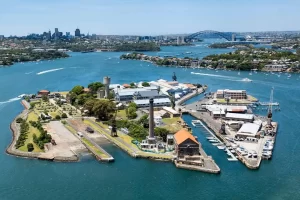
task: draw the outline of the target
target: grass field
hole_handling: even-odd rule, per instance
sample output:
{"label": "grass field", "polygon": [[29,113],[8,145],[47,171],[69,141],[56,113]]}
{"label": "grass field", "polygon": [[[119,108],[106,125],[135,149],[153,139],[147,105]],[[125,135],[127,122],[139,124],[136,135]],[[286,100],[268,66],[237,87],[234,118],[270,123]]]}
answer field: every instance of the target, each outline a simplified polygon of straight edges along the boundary
{"label": "grass field", "polygon": [[182,129],[182,128],[181,124],[180,124],[176,122],[181,121],[180,117],[176,117],[172,118],[166,118],[162,119],[162,120],[165,125],[161,127],[168,129],[171,133],[175,133],[180,130]]}
{"label": "grass field", "polygon": [[40,134],[40,133],[38,129],[33,127],[29,124],[29,121],[36,121],[38,120],[38,116],[33,112],[31,112],[28,114],[27,121],[29,125],[29,129],[26,141],[25,142],[24,146],[20,147],[19,150],[26,152],[28,151],[27,146],[28,143],[32,143],[34,147],[33,153],[34,152],[42,152],[44,151],[40,149],[33,141],[33,136],[35,133],[38,138]]}
{"label": "grass field", "polygon": [[118,118],[121,119],[119,118],[126,119],[127,119],[126,112],[125,110],[119,110],[117,114],[117,118]]}

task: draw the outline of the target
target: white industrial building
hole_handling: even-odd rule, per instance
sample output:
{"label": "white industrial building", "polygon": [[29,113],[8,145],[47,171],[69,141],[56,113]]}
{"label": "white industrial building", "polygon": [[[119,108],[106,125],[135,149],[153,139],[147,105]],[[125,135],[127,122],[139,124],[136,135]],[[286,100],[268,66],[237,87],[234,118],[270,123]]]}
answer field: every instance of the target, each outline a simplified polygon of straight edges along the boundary
{"label": "white industrial building", "polygon": [[225,117],[225,114],[228,113],[246,113],[247,111],[247,106],[241,106],[223,105],[201,105],[201,108],[207,111],[214,117]]}
{"label": "white industrial building", "polygon": [[227,120],[240,121],[249,122],[253,122],[254,119],[254,115],[252,114],[248,114],[232,113],[226,113],[225,119]]}
{"label": "white industrial building", "polygon": [[228,90],[230,89],[220,90],[221,89],[217,90],[216,94],[216,98],[219,99],[229,98],[232,99],[247,99],[247,95],[246,90]]}
{"label": "white industrial building", "polygon": [[[169,98],[162,98],[160,99],[154,99],[154,107],[158,107],[171,106],[171,102]],[[145,99],[141,100],[133,100],[133,101],[138,107],[139,108],[145,107],[149,107],[150,103],[149,105],[149,100]]]}
{"label": "white industrial building", "polygon": [[244,124],[243,124],[241,128],[239,130],[236,135],[237,138],[243,138],[252,137],[256,137],[260,135],[258,133],[261,127],[261,124],[255,123],[246,123]]}

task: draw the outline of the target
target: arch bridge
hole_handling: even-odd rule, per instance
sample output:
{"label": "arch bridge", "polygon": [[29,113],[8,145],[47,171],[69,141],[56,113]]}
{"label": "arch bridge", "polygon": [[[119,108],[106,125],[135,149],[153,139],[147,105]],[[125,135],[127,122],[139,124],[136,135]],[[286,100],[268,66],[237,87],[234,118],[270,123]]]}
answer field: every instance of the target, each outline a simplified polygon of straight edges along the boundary
{"label": "arch bridge", "polygon": [[237,34],[232,32],[221,32],[210,30],[206,30],[204,31],[200,31],[189,35],[185,37],[185,40],[191,40],[196,38],[201,35],[207,35],[211,34],[212,35],[216,35],[225,39],[228,41],[235,41],[236,35],[237,37]]}

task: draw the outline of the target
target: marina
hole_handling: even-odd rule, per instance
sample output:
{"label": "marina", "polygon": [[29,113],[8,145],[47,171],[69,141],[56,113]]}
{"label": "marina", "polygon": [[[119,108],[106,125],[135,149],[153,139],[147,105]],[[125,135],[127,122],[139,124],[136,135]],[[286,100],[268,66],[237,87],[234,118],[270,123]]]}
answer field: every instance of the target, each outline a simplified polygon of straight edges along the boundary
{"label": "marina", "polygon": [[237,161],[237,159],[231,151],[230,151],[226,148],[226,144],[222,141],[210,130],[205,126],[201,120],[193,120],[192,122],[193,126],[198,127],[203,127],[211,136],[205,138],[209,139],[207,140],[212,143],[213,146],[217,146],[218,149],[222,150],[226,150],[226,155],[227,153],[228,157],[227,159],[230,161]]}

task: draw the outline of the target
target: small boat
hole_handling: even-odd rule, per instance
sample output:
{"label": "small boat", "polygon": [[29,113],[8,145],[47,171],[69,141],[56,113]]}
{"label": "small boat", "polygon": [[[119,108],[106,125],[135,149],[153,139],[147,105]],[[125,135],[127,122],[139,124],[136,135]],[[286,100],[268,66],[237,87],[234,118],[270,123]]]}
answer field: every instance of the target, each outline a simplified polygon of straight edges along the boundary
{"label": "small boat", "polygon": [[224,145],[221,145],[217,146],[218,149],[223,150],[226,148]]}
{"label": "small boat", "polygon": [[212,140],[216,138],[213,137],[205,137],[209,140]]}
{"label": "small boat", "polygon": [[252,82],[252,80],[247,78],[242,79],[243,82]]}
{"label": "small boat", "polygon": [[221,145],[221,143],[212,143],[213,146],[217,146]]}
{"label": "small boat", "polygon": [[231,153],[236,153],[235,150],[230,150]]}
{"label": "small boat", "polygon": [[209,142],[214,143],[218,143],[218,140],[214,139],[210,139]]}
{"label": "small boat", "polygon": [[23,98],[28,95],[26,95],[26,94],[22,94],[17,97],[19,98]]}

